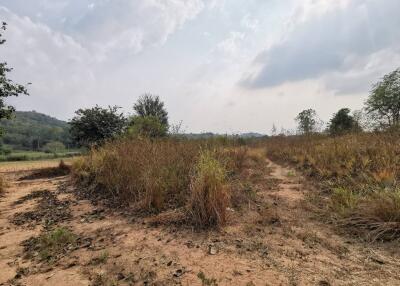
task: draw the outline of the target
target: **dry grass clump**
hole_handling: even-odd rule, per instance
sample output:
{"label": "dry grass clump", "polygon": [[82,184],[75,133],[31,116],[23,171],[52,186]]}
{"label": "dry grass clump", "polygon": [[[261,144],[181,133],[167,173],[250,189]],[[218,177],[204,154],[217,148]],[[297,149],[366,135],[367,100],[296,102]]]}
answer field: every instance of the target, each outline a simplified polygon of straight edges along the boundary
{"label": "dry grass clump", "polygon": [[4,193],[5,190],[7,186],[6,181],[4,177],[0,175],[0,194]]}
{"label": "dry grass clump", "polygon": [[73,174],[78,180],[97,187],[96,189],[127,203],[139,205],[147,210],[155,210],[159,211],[167,208],[171,205],[179,207],[184,205],[186,198],[185,192],[189,189],[191,169],[196,159],[200,146],[197,144],[184,141],[162,140],[151,141],[143,140],[121,139],[121,140],[108,143],[100,149],[93,149],[87,157],[83,157],[73,162]]}
{"label": "dry grass clump", "polygon": [[72,173],[77,183],[85,186],[84,191],[91,197],[100,195],[104,198],[109,198],[138,210],[160,212],[179,209],[188,211],[189,217],[198,226],[213,226],[223,224],[226,219],[225,211],[230,202],[226,181],[230,180],[244,168],[247,154],[247,150],[243,148],[236,149],[224,140],[223,144],[216,140],[189,140],[167,139],[153,140],[124,138],[106,144],[100,148],[91,150],[88,156],[75,159],[72,165]]}
{"label": "dry grass clump", "polygon": [[229,205],[229,190],[226,185],[226,171],[219,161],[215,159],[215,155],[208,151],[203,151],[200,156],[193,175],[192,177],[190,189],[191,190],[188,211],[192,221],[195,225],[202,226],[217,226],[226,223],[226,210]]}
{"label": "dry grass clump", "polygon": [[267,149],[267,154],[271,159],[290,163],[295,165],[307,175],[315,179],[322,187],[331,191],[329,210],[333,212],[335,217],[349,225],[362,229],[368,230],[374,239],[400,237],[399,227],[400,223],[399,185],[400,171],[400,136],[396,133],[364,133],[347,135],[340,137],[330,137],[322,135],[312,136],[301,136],[274,138],[266,141]]}

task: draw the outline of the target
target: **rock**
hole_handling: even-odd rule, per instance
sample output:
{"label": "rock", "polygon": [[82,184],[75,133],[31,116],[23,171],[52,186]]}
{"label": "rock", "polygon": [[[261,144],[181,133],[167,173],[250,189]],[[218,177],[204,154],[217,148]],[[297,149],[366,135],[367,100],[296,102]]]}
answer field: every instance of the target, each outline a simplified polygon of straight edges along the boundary
{"label": "rock", "polygon": [[184,273],[185,272],[181,269],[177,269],[173,275],[173,276],[178,278],[182,276]]}
{"label": "rock", "polygon": [[127,277],[121,272],[120,271],[117,275],[117,280],[120,281],[125,279]]}
{"label": "rock", "polygon": [[219,252],[217,247],[214,245],[209,245],[208,253],[211,255],[215,255]]}

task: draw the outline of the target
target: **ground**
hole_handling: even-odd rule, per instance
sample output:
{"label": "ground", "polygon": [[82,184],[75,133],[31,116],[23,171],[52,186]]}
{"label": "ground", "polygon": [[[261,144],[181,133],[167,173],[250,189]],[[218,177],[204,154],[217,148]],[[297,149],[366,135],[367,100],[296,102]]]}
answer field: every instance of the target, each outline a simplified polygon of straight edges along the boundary
{"label": "ground", "polygon": [[[155,218],[132,216],[124,210],[114,210],[99,204],[94,204],[76,195],[76,191],[68,176],[35,176],[35,170],[55,165],[55,161],[25,164],[1,165],[0,171],[7,179],[9,187],[0,200],[0,285],[214,285],[400,285],[398,243],[368,243],[324,222],[310,206],[307,199],[313,190],[310,184],[296,172],[265,159],[266,171],[253,188],[255,200],[242,209],[231,208],[229,223],[219,230],[197,231],[190,228],[166,223],[155,224]],[[48,260],[42,261],[35,245],[35,238],[62,227],[72,233],[76,240],[73,244],[67,245],[55,256]]]}

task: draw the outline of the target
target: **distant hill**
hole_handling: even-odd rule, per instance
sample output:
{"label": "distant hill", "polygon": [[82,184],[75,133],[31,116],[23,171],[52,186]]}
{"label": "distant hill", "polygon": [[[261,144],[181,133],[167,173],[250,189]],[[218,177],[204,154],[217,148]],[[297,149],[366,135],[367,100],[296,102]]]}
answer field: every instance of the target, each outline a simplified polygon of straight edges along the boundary
{"label": "distant hill", "polygon": [[14,149],[23,150],[38,150],[44,146],[47,143],[51,141],[61,141],[64,145],[69,146],[71,142],[68,130],[68,126],[67,122],[54,118],[44,114],[33,111],[18,111],[14,114],[13,118],[8,120],[4,119],[0,120],[0,127],[2,130],[1,142],[10,146]]}

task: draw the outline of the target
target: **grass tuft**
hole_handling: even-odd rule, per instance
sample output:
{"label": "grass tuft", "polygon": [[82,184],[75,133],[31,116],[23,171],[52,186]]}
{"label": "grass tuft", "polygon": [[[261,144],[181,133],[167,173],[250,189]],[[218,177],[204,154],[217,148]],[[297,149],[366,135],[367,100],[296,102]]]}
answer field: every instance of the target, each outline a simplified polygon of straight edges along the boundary
{"label": "grass tuft", "polygon": [[218,226],[224,224],[226,221],[226,210],[229,205],[230,196],[229,191],[226,185],[226,171],[219,161],[215,157],[213,153],[209,151],[203,151],[200,156],[191,183],[191,192],[189,206],[189,214],[194,224],[200,226]]}

